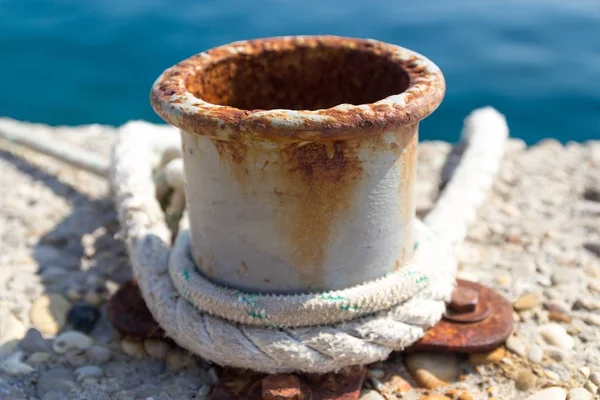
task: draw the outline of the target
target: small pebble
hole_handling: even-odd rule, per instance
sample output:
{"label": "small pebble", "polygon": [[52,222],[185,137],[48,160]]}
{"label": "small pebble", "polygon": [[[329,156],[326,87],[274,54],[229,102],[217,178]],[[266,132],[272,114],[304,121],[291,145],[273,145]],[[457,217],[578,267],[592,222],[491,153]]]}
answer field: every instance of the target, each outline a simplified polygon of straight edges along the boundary
{"label": "small pebble", "polygon": [[51,354],[46,352],[35,352],[30,355],[27,359],[27,363],[32,366],[42,364],[46,362],[51,359]]}
{"label": "small pebble", "polygon": [[574,388],[569,391],[567,398],[567,400],[592,400],[592,395],[589,391],[584,388]]}
{"label": "small pebble", "polygon": [[84,297],[84,301],[90,305],[90,306],[97,307],[101,305],[103,300],[101,296],[94,290],[91,290],[86,293]]}
{"label": "small pebble", "polygon": [[505,351],[504,347],[499,347],[496,349],[488,352],[482,353],[476,353],[470,354],[469,359],[469,363],[476,365],[495,363],[499,362],[505,356]]}
{"label": "small pebble", "polygon": [[143,343],[140,341],[135,340],[126,338],[121,341],[121,348],[124,353],[130,356],[137,358],[142,358],[146,355]]}
{"label": "small pebble", "polygon": [[13,376],[24,375],[32,373],[35,370],[31,366],[23,362],[24,353],[19,351],[12,354],[5,358],[0,365],[0,370],[4,371],[7,375]]}
{"label": "small pebble", "polygon": [[598,314],[592,314],[584,319],[584,321],[586,324],[598,327],[600,327],[600,315]]}
{"label": "small pebble", "polygon": [[547,388],[540,391],[526,398],[526,400],[565,400],[567,395],[565,389],[558,387],[550,387],[552,388]]}
{"label": "small pebble", "polygon": [[554,268],[552,273],[551,280],[554,285],[564,284],[573,282],[578,276],[572,268],[562,267],[557,267],[559,268]]}
{"label": "small pebble", "polygon": [[385,400],[385,398],[375,390],[366,390],[362,392],[361,393],[359,399],[360,400]]}
{"label": "small pebble", "polygon": [[410,391],[412,388],[411,384],[405,379],[401,376],[397,374],[394,374],[388,378],[385,385],[387,389],[388,388],[393,392],[397,394],[401,394]]}
{"label": "small pebble", "polygon": [[564,350],[555,346],[545,346],[544,349],[545,354],[546,354],[551,358],[556,361],[563,361],[568,357],[568,353]]}
{"label": "small pebble", "polygon": [[600,386],[600,373],[594,372],[589,375],[589,380],[593,383],[598,386]]}
{"label": "small pebble", "polygon": [[384,371],[380,369],[370,369],[367,371],[367,375],[370,377],[371,377],[379,379],[383,378],[385,375],[385,371]]}
{"label": "small pebble", "polygon": [[201,399],[205,398],[210,394],[212,390],[211,386],[204,384],[202,385],[201,385],[197,392],[197,396]]}
{"label": "small pebble", "polygon": [[539,306],[541,302],[538,296],[534,294],[528,294],[521,297],[514,302],[513,306],[516,311],[522,311],[532,309]]}
{"label": "small pebble", "polygon": [[548,344],[556,346],[564,350],[571,350],[574,346],[575,343],[573,338],[566,332],[565,328],[558,324],[554,323],[549,323],[539,328],[539,332],[542,337]]}
{"label": "small pebble", "polygon": [[29,312],[30,321],[34,327],[38,329],[42,333],[48,335],[56,335],[64,325],[66,321],[66,315],[71,306],[69,302],[63,297],[57,294],[50,294],[39,297],[32,305]]}
{"label": "small pebble", "polygon": [[585,382],[584,387],[586,389],[591,393],[594,395],[598,393],[598,386],[593,383],[593,382],[589,380]]}
{"label": "small pebble", "polygon": [[587,378],[590,376],[591,372],[590,368],[586,366],[582,367],[579,370],[582,375]]}
{"label": "small pebble", "polygon": [[384,390],[385,386],[384,385],[381,381],[376,378],[370,378],[370,381],[374,389],[380,392]]}
{"label": "small pebble", "polygon": [[86,355],[90,363],[95,364],[102,364],[107,362],[111,359],[112,355],[110,350],[101,346],[92,346],[86,350]]}
{"label": "small pebble", "polygon": [[89,305],[76,305],[70,309],[67,315],[67,321],[70,329],[86,333],[90,333],[93,329],[96,323],[100,317],[100,313],[97,308]]}
{"label": "small pebble", "polygon": [[517,373],[515,385],[516,384],[517,389],[522,391],[526,391],[530,389],[535,386],[537,381],[537,377],[528,369],[520,369]]}
{"label": "small pebble", "polygon": [[219,383],[219,375],[217,375],[217,371],[214,367],[210,367],[208,370],[208,379],[210,382],[210,384],[214,386],[215,385],[218,383]]}
{"label": "small pebble", "polygon": [[567,304],[565,302],[559,301],[552,301],[554,302],[545,303],[545,308],[550,312],[554,312],[558,313],[567,314],[571,311],[571,307]]}
{"label": "small pebble", "polygon": [[529,360],[529,361],[536,364],[541,362],[543,358],[544,353],[540,346],[534,345],[533,345],[528,349],[527,356]]}
{"label": "small pebble", "polygon": [[544,375],[549,379],[555,382],[559,382],[561,379],[560,375],[556,372],[549,370],[544,370]]}
{"label": "small pebble", "polygon": [[166,358],[167,369],[171,371],[177,371],[185,368],[191,365],[194,361],[191,355],[181,350],[176,349],[176,350],[169,352]]}
{"label": "small pebble", "polygon": [[49,350],[48,344],[44,339],[38,330],[34,328],[30,328],[20,342],[20,345],[23,350],[29,353],[41,352],[45,352]]}
{"label": "small pebble", "polygon": [[75,373],[77,381],[80,382],[90,378],[100,378],[103,374],[103,370],[96,366],[87,365],[89,366],[85,366],[75,369]]}
{"label": "small pebble", "polygon": [[157,339],[146,339],[143,343],[144,348],[147,354],[152,358],[162,360],[166,359],[170,349],[170,346],[165,342],[161,340]]}
{"label": "small pebble", "polygon": [[88,363],[88,358],[86,353],[84,350],[74,349],[70,349],[64,356],[64,358],[71,366],[78,367],[82,366]]}
{"label": "small pebble", "polygon": [[72,287],[67,290],[66,295],[69,300],[73,302],[80,300],[83,296],[83,292],[80,288]]}
{"label": "small pebble", "polygon": [[552,321],[564,323],[570,323],[572,319],[569,315],[564,313],[552,311],[548,313],[548,319]]}
{"label": "small pebble", "polygon": [[81,350],[85,350],[90,347],[93,343],[92,339],[88,336],[80,332],[74,331],[66,331],[55,338],[53,345],[53,350],[58,354],[64,354],[68,351],[74,349]]}
{"label": "small pebble", "polygon": [[468,392],[463,392],[458,396],[457,400],[474,400],[474,397]]}
{"label": "small pebble", "polygon": [[526,346],[524,342],[519,338],[516,336],[512,335],[507,339],[506,343],[506,347],[512,352],[524,358],[527,353]]}
{"label": "small pebble", "polygon": [[407,368],[412,376],[419,385],[428,389],[432,389],[444,386],[458,378],[458,364],[456,356],[453,354],[431,353],[413,353],[406,355],[405,360]]}
{"label": "small pebble", "polygon": [[451,398],[441,395],[427,395],[429,396],[420,397],[420,399],[418,400],[452,400]]}

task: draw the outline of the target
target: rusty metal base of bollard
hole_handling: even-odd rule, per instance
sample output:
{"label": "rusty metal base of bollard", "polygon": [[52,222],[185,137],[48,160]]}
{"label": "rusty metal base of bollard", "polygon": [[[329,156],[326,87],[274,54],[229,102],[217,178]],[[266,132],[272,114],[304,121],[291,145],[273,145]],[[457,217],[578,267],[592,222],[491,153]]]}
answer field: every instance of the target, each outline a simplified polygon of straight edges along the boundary
{"label": "rusty metal base of bollard", "polygon": [[452,295],[452,300],[449,304],[442,320],[430,329],[423,338],[404,351],[407,352],[419,351],[473,353],[488,351],[502,345],[511,333],[513,326],[512,305],[496,291],[477,283],[457,279],[457,285]]}

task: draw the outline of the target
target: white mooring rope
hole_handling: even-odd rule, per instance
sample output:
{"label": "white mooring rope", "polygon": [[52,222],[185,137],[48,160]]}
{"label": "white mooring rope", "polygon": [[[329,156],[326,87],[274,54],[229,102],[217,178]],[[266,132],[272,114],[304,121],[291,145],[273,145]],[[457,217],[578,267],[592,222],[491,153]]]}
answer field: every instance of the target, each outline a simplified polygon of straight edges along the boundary
{"label": "white mooring rope", "polygon": [[[182,191],[183,171],[178,157],[179,135],[152,135],[144,122],[133,122],[124,126],[113,154],[110,176],[111,187],[135,274],[149,309],[168,335],[184,348],[218,364],[251,369],[269,373],[299,371],[320,373],[338,370],[349,365],[370,363],[384,359],[394,350],[402,350],[423,336],[427,329],[440,319],[453,288],[457,262],[454,249],[464,240],[468,225],[485,199],[500,165],[508,132],[504,117],[488,106],[473,112],[466,120],[463,132],[466,148],[459,165],[435,207],[425,219],[425,224],[419,222],[415,256],[400,270],[380,279],[340,291],[316,294],[288,295],[262,295],[242,292],[213,284],[198,273],[190,256],[186,215],[182,219],[175,245],[171,248],[172,230],[178,226],[172,222],[183,212]],[[157,198],[165,195],[169,185],[174,191],[166,217]],[[165,177],[155,184],[155,176]]]}

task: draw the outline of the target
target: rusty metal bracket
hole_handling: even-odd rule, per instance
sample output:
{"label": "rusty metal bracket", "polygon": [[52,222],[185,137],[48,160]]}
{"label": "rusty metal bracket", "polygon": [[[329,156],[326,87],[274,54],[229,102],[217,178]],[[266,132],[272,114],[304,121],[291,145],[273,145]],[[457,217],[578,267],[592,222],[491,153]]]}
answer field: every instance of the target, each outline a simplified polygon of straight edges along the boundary
{"label": "rusty metal bracket", "polygon": [[421,351],[474,353],[491,350],[503,344],[513,330],[512,305],[496,291],[480,284],[463,280],[457,280],[457,285],[452,295],[452,299],[449,304],[442,320],[432,327],[423,338],[405,350],[405,352]]}
{"label": "rusty metal bracket", "polygon": [[139,288],[135,280],[131,280],[123,284],[107,303],[107,317],[112,326],[122,334],[126,336],[134,337],[139,339],[152,338],[165,338],[165,332],[154,319],[147,306],[142,296]]}

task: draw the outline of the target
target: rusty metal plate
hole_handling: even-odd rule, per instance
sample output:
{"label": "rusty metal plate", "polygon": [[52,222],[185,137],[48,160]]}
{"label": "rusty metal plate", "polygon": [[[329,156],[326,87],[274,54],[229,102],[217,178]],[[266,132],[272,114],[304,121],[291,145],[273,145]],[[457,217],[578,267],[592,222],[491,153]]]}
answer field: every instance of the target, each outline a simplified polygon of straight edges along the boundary
{"label": "rusty metal plate", "polygon": [[146,305],[138,286],[136,280],[130,280],[120,287],[118,291],[109,299],[107,306],[107,317],[114,328],[124,335],[142,339],[149,338],[165,338],[165,332],[154,319]]}
{"label": "rusty metal plate", "polygon": [[413,345],[405,350],[405,352],[423,351],[438,352],[450,352],[473,353],[492,350],[505,342],[513,328],[512,305],[502,296],[492,289],[477,283],[457,279],[457,290],[466,289],[478,292],[477,308],[484,310],[490,315],[479,321],[471,322],[460,322],[455,320],[457,313],[451,311],[454,321],[445,317],[428,331],[425,336]]}

